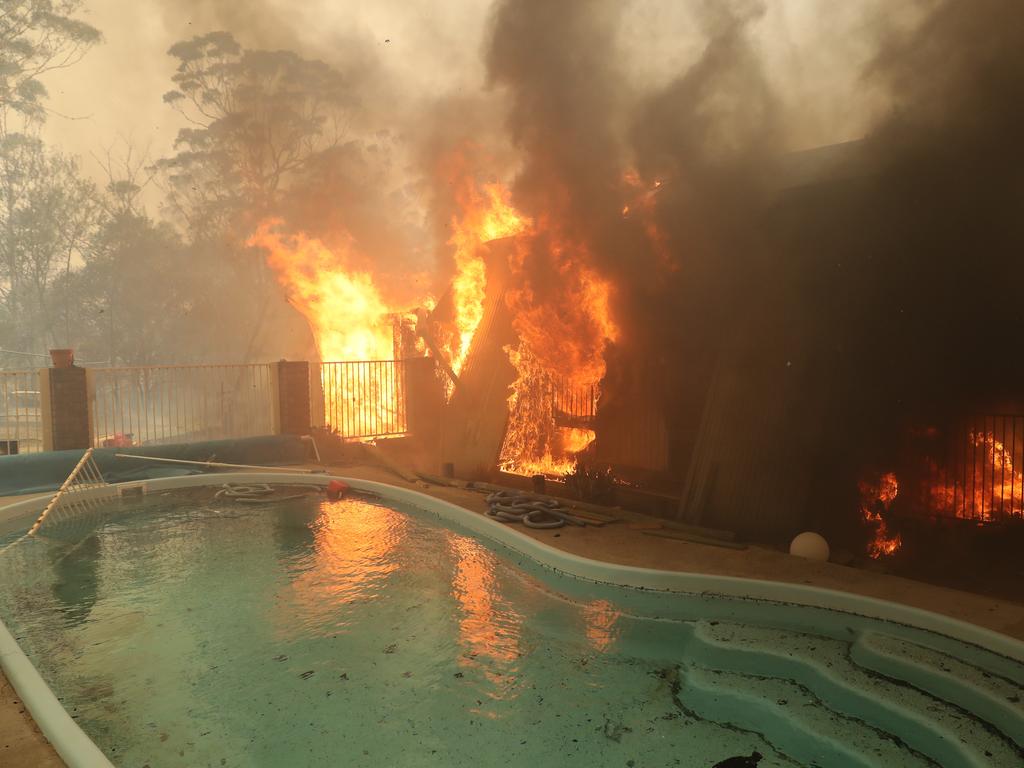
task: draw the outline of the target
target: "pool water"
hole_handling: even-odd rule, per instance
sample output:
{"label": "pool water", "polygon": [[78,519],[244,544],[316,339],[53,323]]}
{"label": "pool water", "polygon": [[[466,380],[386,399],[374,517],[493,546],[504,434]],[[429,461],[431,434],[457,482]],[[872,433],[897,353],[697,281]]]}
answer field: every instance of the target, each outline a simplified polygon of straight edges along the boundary
{"label": "pool water", "polygon": [[123,766],[677,766],[708,768],[730,757],[762,752],[761,766],[1024,766],[1024,666],[942,636],[852,615],[754,601],[633,590],[571,579],[460,532],[415,509],[354,499],[330,503],[316,496],[256,507],[213,497],[213,488],[182,495],[153,495],[120,505],[106,522],[89,530],[24,541],[0,556],[0,615],[74,718],[114,763]]}

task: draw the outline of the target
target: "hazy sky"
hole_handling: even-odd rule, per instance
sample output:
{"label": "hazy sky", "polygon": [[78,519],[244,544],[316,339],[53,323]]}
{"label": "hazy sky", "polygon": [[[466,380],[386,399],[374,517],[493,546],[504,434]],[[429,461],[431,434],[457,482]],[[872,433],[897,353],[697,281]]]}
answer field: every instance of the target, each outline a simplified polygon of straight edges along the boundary
{"label": "hazy sky", "polygon": [[105,40],[73,68],[48,76],[51,108],[76,120],[52,116],[45,130],[49,139],[82,156],[102,151],[121,135],[140,147],[150,145],[154,156],[167,152],[183,121],[161,101],[163,93],[171,89],[175,62],[165,52],[176,41],[217,29],[231,30],[244,46],[295,49],[301,54],[341,64],[349,57],[369,58],[414,93],[438,93],[461,88],[479,88],[482,78],[480,55],[488,3],[460,0],[438,3],[427,0],[306,0],[303,4],[270,0],[245,4],[231,1],[190,3],[173,0],[87,0],[83,17],[103,32]]}
{"label": "hazy sky", "polygon": [[[102,31],[106,40],[74,68],[48,76],[51,109],[68,117],[52,116],[44,132],[49,140],[82,157],[88,170],[97,172],[91,154],[99,154],[122,137],[157,157],[168,152],[182,120],[160,100],[170,87],[174,64],[165,51],[176,41],[217,29],[229,29],[247,47],[292,48],[305,56],[325,59],[338,66],[369,65],[376,74],[377,122],[386,130],[391,107],[396,118],[416,103],[449,94],[477,92],[485,86],[482,58],[492,3],[484,0],[308,0],[299,4],[286,0],[132,0],[88,0],[83,16]],[[787,110],[791,147],[796,149],[851,139],[861,135],[877,101],[859,76],[872,51],[871,19],[884,0],[775,0],[755,30],[767,71]],[[633,81],[652,88],[685,70],[701,51],[702,38],[688,3],[677,0],[626,0],[630,6],[621,31],[622,60]]]}

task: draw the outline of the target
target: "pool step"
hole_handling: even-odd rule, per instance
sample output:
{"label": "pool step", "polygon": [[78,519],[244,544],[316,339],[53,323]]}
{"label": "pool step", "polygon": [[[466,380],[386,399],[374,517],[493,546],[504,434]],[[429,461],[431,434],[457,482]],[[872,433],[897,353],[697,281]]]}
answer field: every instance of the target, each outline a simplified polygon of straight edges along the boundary
{"label": "pool step", "polygon": [[684,669],[680,698],[683,705],[700,717],[730,727],[761,734],[774,748],[803,765],[833,768],[934,768],[933,762],[908,750],[885,733],[830,709],[804,687],[792,682],[690,666]]}
{"label": "pool step", "polygon": [[692,662],[706,668],[797,683],[805,688],[829,708],[902,740],[908,748],[924,755],[946,768],[988,768],[1024,765],[1024,760],[1017,745],[968,712],[967,703],[955,700],[951,703],[917,688],[909,681],[882,676],[873,670],[861,668],[851,658],[851,644],[844,641],[787,631],[719,622],[700,621],[696,624],[688,656]]}
{"label": "pool step", "polygon": [[857,665],[894,679],[902,680],[938,698],[964,708],[983,720],[993,725],[1024,750],[1024,688],[1012,681],[973,666],[950,655],[904,640],[872,632],[862,634],[852,646],[850,656]]}

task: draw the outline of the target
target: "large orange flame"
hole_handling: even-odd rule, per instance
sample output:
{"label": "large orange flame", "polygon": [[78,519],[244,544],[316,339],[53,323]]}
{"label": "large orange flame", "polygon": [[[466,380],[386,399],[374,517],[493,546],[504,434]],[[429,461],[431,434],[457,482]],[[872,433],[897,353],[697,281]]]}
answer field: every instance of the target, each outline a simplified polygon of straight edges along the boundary
{"label": "large orange flame", "polygon": [[290,301],[307,319],[314,334],[321,361],[342,361],[391,359],[394,355],[393,310],[384,302],[371,274],[352,269],[357,261],[354,244],[349,236],[338,238],[342,245],[330,249],[321,242],[302,233],[284,234],[281,220],[271,219],[261,223],[246,243],[251,247],[263,247],[267,252],[267,262],[286,291]]}
{"label": "large orange flame", "polygon": [[530,222],[516,211],[509,202],[510,194],[505,186],[495,183],[478,186],[470,175],[464,174],[458,179],[455,194],[460,213],[452,218],[452,235],[448,243],[455,247],[455,274],[451,286],[454,309],[456,333],[448,350],[450,365],[456,373],[460,372],[468,355],[472,340],[483,317],[486,286],[486,268],[481,247],[487,242],[519,234],[529,228]]}
{"label": "large orange flame", "polygon": [[[506,350],[518,374],[509,399],[510,417],[506,438],[500,454],[500,466],[503,471],[525,474],[565,475],[575,469],[577,456],[593,441],[595,432],[578,424],[560,424],[556,404],[564,389],[586,389],[596,398],[605,372],[604,352],[608,343],[617,339],[619,331],[611,312],[612,285],[592,268],[590,253],[584,244],[570,241],[546,218],[530,229],[529,237],[520,238],[511,261],[514,287],[506,295],[519,341],[518,348]],[[542,285],[536,276],[544,275]]]}
{"label": "large orange flame", "polygon": [[562,235],[550,215],[536,222],[512,207],[509,189],[499,184],[478,184],[462,153],[454,153],[442,161],[442,169],[453,192],[459,212],[451,220],[456,271],[452,284],[455,332],[444,345],[453,371],[460,373],[483,315],[486,278],[483,244],[497,239],[516,236],[509,260],[510,277],[506,300],[519,341],[517,348],[507,350],[517,376],[509,398],[510,420],[499,463],[503,470],[525,474],[563,475],[575,468],[575,457],[594,440],[594,431],[583,424],[558,424],[558,397],[565,388],[594,392],[604,375],[604,347],[618,335],[610,310],[611,285],[595,271],[587,248]]}
{"label": "large orange flame", "polygon": [[[321,241],[301,233],[285,234],[281,220],[263,221],[246,245],[265,248],[267,262],[286,291],[290,301],[306,318],[314,335],[320,359],[327,362],[389,360],[395,357],[395,311],[384,302],[371,274],[352,268],[359,258],[350,236],[339,238],[340,246],[329,248]],[[375,367],[372,377],[325,367],[321,373],[325,419],[345,437],[366,436],[366,425],[389,425],[381,429],[393,430],[400,427],[401,378],[395,368]]]}
{"label": "large orange flame", "polygon": [[[461,372],[483,316],[486,287],[485,243],[514,235],[516,239],[509,258],[509,287],[505,296],[519,344],[508,352],[517,374],[509,399],[510,420],[500,459],[501,469],[518,473],[560,475],[573,471],[577,456],[594,441],[594,432],[587,422],[595,413],[599,385],[605,374],[605,346],[619,335],[611,310],[612,286],[596,269],[588,246],[563,234],[553,214],[535,222],[512,207],[509,190],[498,183],[479,184],[458,155],[446,168],[458,210],[451,220],[455,268],[451,289],[455,331],[442,340],[441,352],[455,373]],[[349,236],[339,235],[333,248],[303,234],[285,234],[280,220],[263,221],[247,244],[267,249],[267,261],[292,302],[310,322],[322,361],[391,359],[394,355],[394,308],[389,306],[372,274],[358,266],[368,263]],[[342,397],[345,407],[368,408],[372,392],[354,392],[336,396],[325,392],[329,407],[338,404],[330,398]],[[579,403],[578,391],[586,392],[583,413],[566,414],[560,404],[567,399]],[[385,403],[383,408],[394,410],[396,403]]]}

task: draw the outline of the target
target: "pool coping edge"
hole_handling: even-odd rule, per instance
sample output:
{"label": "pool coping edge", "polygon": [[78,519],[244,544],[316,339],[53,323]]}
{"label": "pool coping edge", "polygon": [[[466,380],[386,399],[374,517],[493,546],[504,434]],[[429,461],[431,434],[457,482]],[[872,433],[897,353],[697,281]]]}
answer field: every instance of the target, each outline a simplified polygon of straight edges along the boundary
{"label": "pool coping edge", "polygon": [[69,768],[114,768],[114,765],[72,718],[23,651],[4,623],[0,619],[0,667],[44,736]]}

